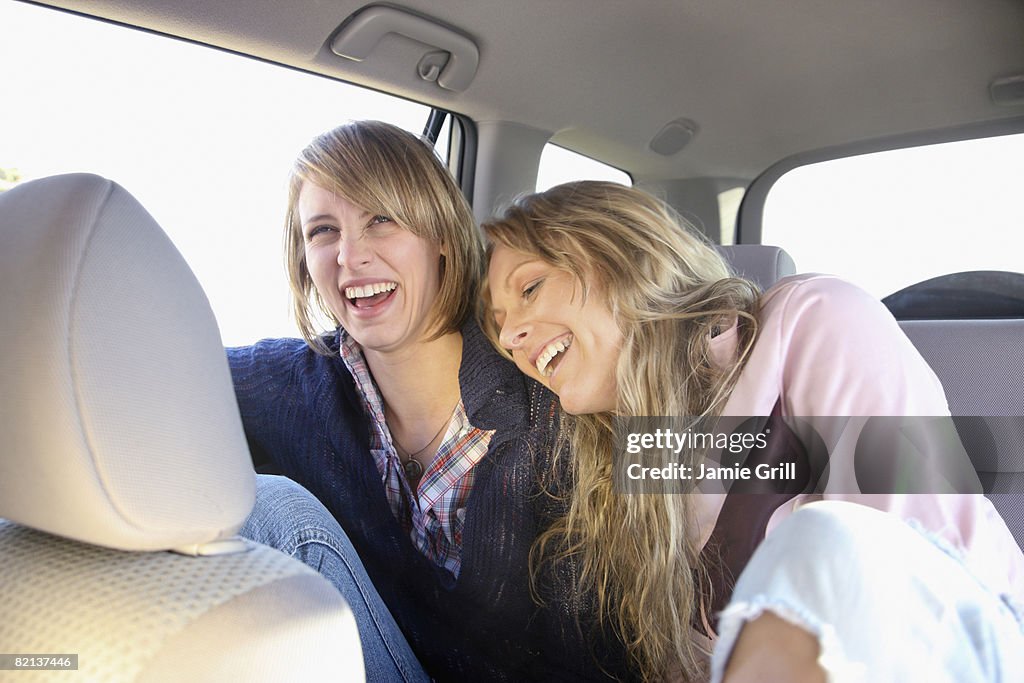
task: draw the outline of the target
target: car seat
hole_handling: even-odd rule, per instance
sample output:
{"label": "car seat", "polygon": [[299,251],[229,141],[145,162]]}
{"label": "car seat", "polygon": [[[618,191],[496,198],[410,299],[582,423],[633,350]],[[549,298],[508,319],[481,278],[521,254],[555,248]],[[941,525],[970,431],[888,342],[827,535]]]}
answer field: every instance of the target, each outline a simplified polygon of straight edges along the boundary
{"label": "car seat", "polygon": [[275,550],[235,537],[254,502],[254,476],[218,330],[205,295],[180,254],[142,206],[119,185],[94,175],[72,174],[32,181],[0,194],[0,444],[0,652],[71,656],[78,670],[0,672],[4,680],[137,682],[212,681],[363,680],[362,658],[354,620],[341,595],[317,572]]}

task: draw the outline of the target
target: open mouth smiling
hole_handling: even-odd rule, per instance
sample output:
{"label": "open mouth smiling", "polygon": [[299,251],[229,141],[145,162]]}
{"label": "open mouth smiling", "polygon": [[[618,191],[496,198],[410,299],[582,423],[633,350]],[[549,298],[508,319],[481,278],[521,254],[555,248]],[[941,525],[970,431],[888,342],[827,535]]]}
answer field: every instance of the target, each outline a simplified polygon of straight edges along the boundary
{"label": "open mouth smiling", "polygon": [[373,308],[388,299],[397,288],[397,283],[386,281],[380,282],[357,286],[349,286],[344,289],[344,295],[349,304],[359,309]]}
{"label": "open mouth smiling", "polygon": [[550,377],[564,357],[564,352],[569,349],[573,341],[572,333],[550,342],[543,348],[538,356],[534,359],[533,363],[541,377]]}

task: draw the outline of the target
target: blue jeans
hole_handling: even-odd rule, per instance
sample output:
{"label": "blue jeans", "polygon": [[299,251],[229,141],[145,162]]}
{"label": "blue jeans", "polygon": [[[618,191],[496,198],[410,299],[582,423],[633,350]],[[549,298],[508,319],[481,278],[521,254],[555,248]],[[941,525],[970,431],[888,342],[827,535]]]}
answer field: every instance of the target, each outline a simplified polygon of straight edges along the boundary
{"label": "blue jeans", "polygon": [[245,537],[277,549],[307,564],[331,581],[347,601],[355,617],[361,640],[367,682],[405,681],[410,682],[430,681],[395,621],[374,587],[350,541],[336,520],[314,495],[288,478],[276,476],[257,475],[256,505],[239,533]]}

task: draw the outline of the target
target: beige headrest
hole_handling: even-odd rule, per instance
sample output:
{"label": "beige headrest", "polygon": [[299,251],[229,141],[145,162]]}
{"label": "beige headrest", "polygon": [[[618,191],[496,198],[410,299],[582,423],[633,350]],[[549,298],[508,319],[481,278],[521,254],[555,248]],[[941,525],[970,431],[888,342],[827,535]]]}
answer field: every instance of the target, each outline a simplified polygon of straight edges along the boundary
{"label": "beige headrest", "polygon": [[738,245],[715,245],[719,252],[729,264],[736,275],[754,281],[762,290],[766,290],[782,278],[796,273],[796,266],[791,256],[784,250],[775,246],[747,244]]}
{"label": "beige headrest", "polygon": [[254,500],[254,476],[216,323],[205,294],[182,257],[146,210],[122,187],[97,175],[71,174],[33,181],[0,194],[0,516],[37,529],[99,545],[128,550],[158,550],[204,543],[233,534],[248,515]]}

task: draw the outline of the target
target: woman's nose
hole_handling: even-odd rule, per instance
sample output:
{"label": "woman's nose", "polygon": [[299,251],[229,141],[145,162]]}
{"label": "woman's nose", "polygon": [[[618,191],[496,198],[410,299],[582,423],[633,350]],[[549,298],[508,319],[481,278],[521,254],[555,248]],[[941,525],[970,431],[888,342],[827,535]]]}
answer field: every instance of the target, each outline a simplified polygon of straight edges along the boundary
{"label": "woman's nose", "polygon": [[529,333],[529,328],[528,324],[514,321],[509,318],[506,318],[499,334],[499,340],[503,347],[511,351],[519,349],[525,343]]}
{"label": "woman's nose", "polygon": [[339,265],[348,269],[356,269],[369,263],[371,259],[371,251],[362,239],[357,238],[353,239],[339,239],[338,244],[338,254],[337,261]]}

